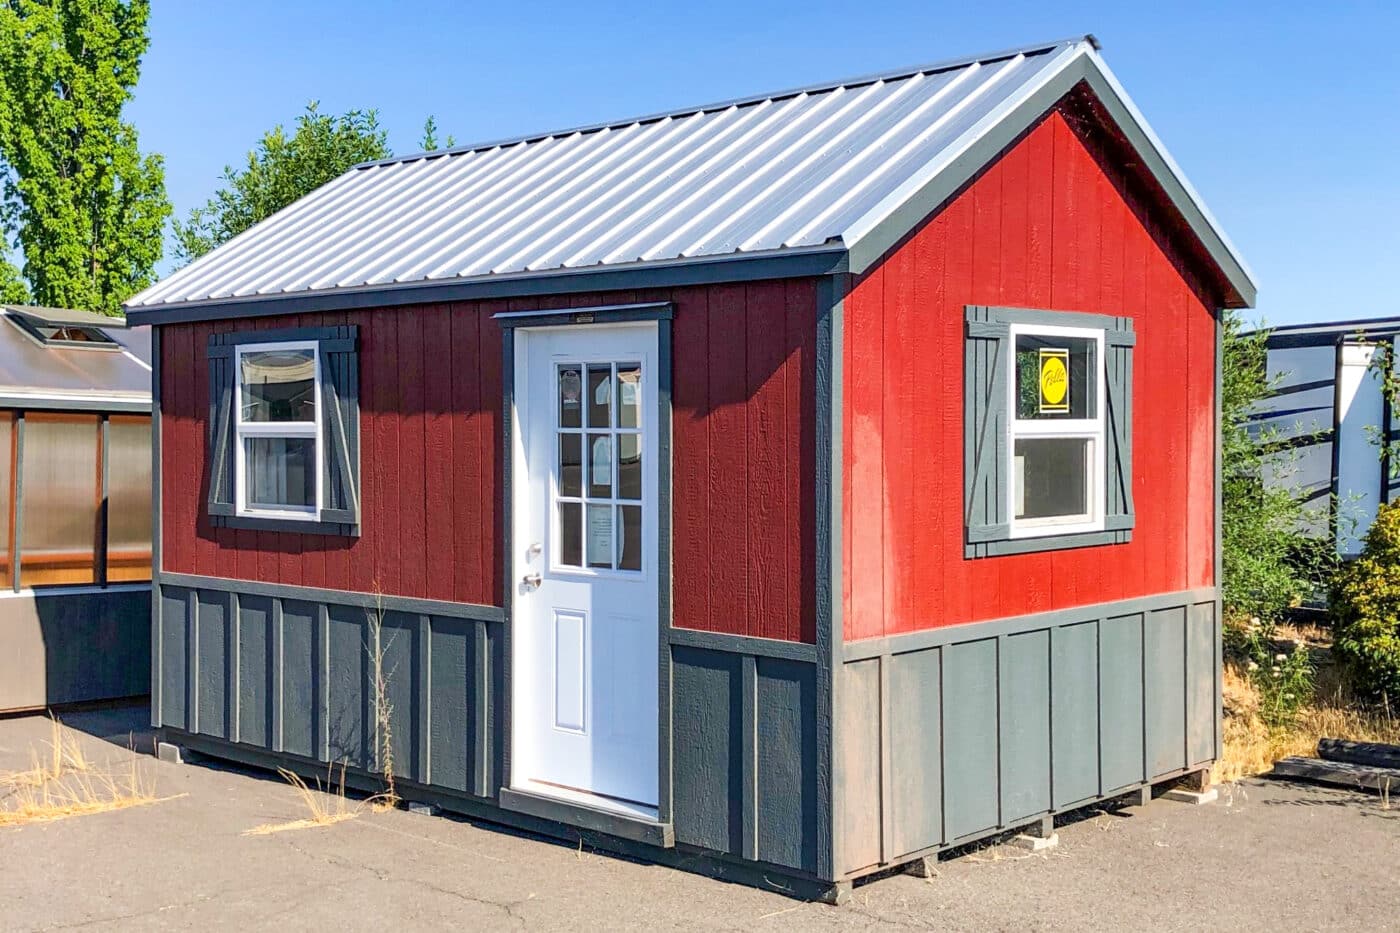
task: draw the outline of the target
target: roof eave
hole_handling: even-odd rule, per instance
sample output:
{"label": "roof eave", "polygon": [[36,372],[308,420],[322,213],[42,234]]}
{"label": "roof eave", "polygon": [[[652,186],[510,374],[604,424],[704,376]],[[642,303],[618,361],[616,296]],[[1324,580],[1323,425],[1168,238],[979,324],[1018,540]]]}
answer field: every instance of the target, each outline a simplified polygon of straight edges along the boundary
{"label": "roof eave", "polygon": [[1081,82],[1086,84],[1196,237],[1232,293],[1222,297],[1225,307],[1254,307],[1258,290],[1253,274],[1146,121],[1096,51],[1095,45],[1087,40],[1063,52],[1046,65],[1041,81],[1006,102],[967,131],[941,158],[874,207],[845,231],[844,238],[850,249],[850,271],[859,274],[876,264],[915,228],[938,209]]}
{"label": "roof eave", "polygon": [[484,300],[645,289],[816,276],[848,271],[846,245],[837,241],[818,245],[751,253],[679,258],[665,261],[573,268],[401,283],[390,285],[262,295],[126,308],[128,323],[137,326],[324,311],[343,311],[451,301]]}

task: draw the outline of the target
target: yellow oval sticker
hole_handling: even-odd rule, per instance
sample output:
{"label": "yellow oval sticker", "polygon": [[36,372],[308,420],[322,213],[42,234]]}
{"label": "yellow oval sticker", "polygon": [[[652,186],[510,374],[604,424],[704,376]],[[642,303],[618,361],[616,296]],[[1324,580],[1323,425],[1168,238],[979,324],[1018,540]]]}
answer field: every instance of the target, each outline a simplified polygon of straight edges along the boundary
{"label": "yellow oval sticker", "polygon": [[1069,381],[1067,366],[1068,350],[1045,348],[1040,350],[1040,408],[1043,413],[1060,413],[1069,411],[1068,395]]}

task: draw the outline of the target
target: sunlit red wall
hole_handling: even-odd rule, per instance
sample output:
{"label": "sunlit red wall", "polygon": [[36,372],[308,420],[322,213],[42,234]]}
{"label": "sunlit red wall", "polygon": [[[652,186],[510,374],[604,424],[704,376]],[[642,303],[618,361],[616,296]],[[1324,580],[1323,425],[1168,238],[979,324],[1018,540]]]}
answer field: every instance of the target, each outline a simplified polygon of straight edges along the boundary
{"label": "sunlit red wall", "polygon": [[[855,285],[845,304],[844,469],[844,634],[851,640],[1213,585],[1215,303],[1176,248],[1182,237],[1139,194],[1126,166],[1068,112],[1055,111],[1035,127],[937,215]],[[1133,400],[1135,529],[1129,544],[970,560],[964,558],[963,397],[964,307],[967,303],[1131,315],[1137,332]]]}

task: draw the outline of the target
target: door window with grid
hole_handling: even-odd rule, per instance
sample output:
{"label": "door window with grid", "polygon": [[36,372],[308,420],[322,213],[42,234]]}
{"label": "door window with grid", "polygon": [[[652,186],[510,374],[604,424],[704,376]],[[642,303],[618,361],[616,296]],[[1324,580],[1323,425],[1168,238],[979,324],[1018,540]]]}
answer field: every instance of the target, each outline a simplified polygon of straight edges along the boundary
{"label": "door window with grid", "polygon": [[555,370],[557,444],[553,486],[554,506],[554,564],[564,568],[641,572],[642,566],[643,432],[646,428],[642,411],[642,370],[640,362],[582,362],[558,362]]}

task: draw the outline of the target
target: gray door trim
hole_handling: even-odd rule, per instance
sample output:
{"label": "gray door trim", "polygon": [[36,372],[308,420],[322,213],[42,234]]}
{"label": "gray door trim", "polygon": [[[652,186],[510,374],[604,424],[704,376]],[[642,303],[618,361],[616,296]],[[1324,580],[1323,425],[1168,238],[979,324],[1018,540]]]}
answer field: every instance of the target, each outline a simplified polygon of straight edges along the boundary
{"label": "gray door trim", "polygon": [[[659,838],[643,840],[668,847],[673,845],[673,793],[672,664],[671,657],[673,560],[672,555],[672,386],[673,372],[672,327],[673,307],[669,301],[630,305],[617,305],[556,311],[504,313],[494,316],[502,330],[502,448],[503,494],[507,512],[502,531],[504,621],[501,722],[504,737],[500,794],[503,808],[508,797],[534,809],[521,810],[538,816],[538,796],[512,789],[511,750],[513,731],[513,647],[511,634],[514,626],[513,525],[514,466],[512,458],[514,429],[515,374],[515,334],[518,329],[567,326],[587,327],[626,322],[653,321],[657,324],[658,538],[657,674],[658,678],[658,774],[657,825],[665,830]],[[559,806],[587,814],[600,812],[559,802]],[[579,816],[551,818],[577,822]]]}

